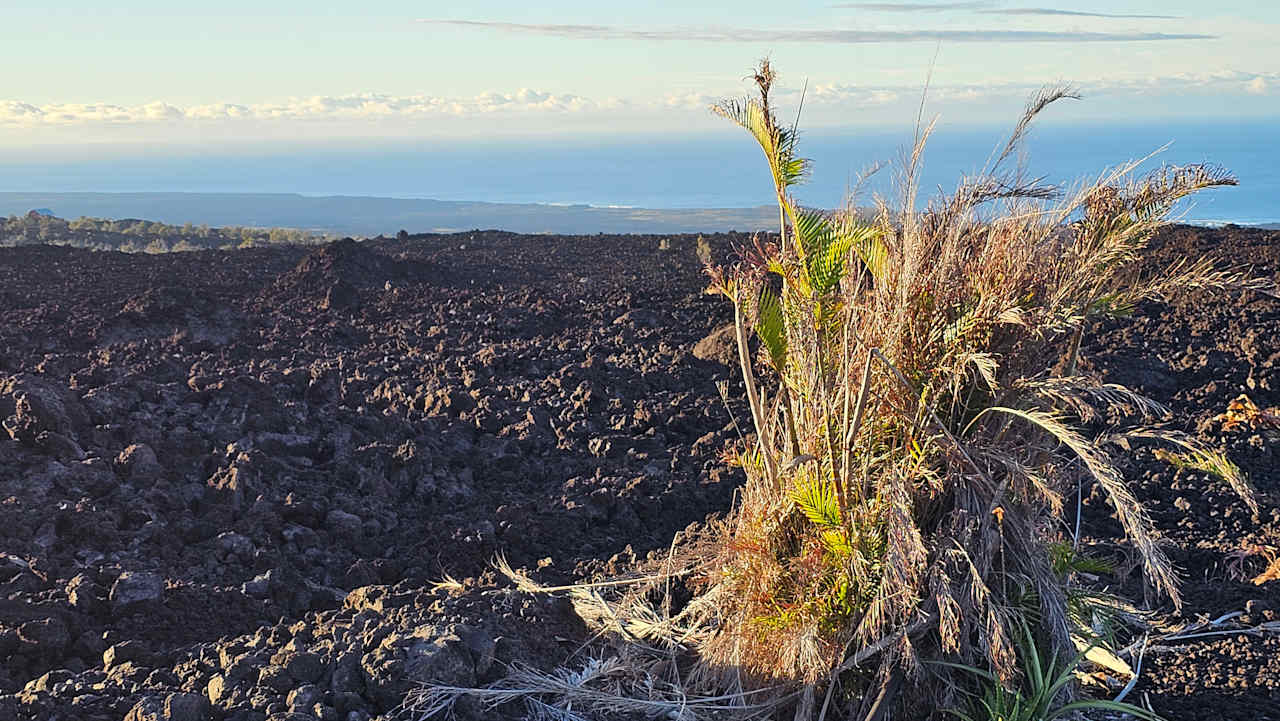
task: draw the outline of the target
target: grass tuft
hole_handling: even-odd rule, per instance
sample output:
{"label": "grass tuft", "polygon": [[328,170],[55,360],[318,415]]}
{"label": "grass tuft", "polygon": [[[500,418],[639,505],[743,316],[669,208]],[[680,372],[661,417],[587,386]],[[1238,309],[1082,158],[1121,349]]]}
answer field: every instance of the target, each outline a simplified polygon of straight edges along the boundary
{"label": "grass tuft", "polygon": [[[1075,700],[1074,671],[1085,662],[1123,672],[1129,665],[1103,646],[1116,628],[1141,614],[1119,599],[1092,591],[1082,581],[1110,572],[1108,565],[1080,554],[1065,502],[1093,483],[1106,495],[1149,585],[1178,607],[1178,579],[1151,519],[1117,467],[1116,458],[1138,440],[1172,444],[1178,463],[1220,475],[1256,511],[1253,489],[1225,457],[1185,434],[1156,426],[1169,421],[1168,409],[1132,390],[1091,377],[1078,364],[1084,334],[1094,320],[1202,288],[1267,290],[1267,285],[1203,256],[1159,266],[1142,262],[1143,251],[1181,199],[1205,188],[1236,184],[1229,174],[1210,166],[1165,167],[1141,176],[1130,163],[1068,193],[1044,186],[1010,164],[1038,113],[1075,93],[1057,86],[1037,94],[984,171],[920,206],[917,179],[931,125],[920,127],[906,160],[898,207],[880,198],[872,217],[850,206],[834,213],[802,208],[790,194],[811,167],[798,153],[798,130],[779,123],[770,99],[776,71],[764,60],[753,74],[756,95],[715,105],[713,111],[745,129],[764,153],[779,208],[779,233],[756,239],[731,266],[714,266],[700,246],[713,291],[732,304],[741,380],[751,417],[724,455],[747,476],[730,514],[674,541],[667,563],[646,576],[564,588],[545,588],[501,562],[498,569],[527,593],[568,593],[580,617],[628,650],[620,666],[598,661],[577,676],[522,676],[483,692],[482,699],[535,698],[534,717],[569,718],[579,710],[667,714],[672,718],[771,714],[790,703],[796,719],[846,717],[877,721],[896,708],[918,716],[960,706],[964,693],[978,694],[962,714],[1009,718],[1050,718],[1088,709],[1135,712],[1131,707]],[[432,709],[469,690],[445,690],[419,699]],[[595,695],[593,680],[613,677],[607,699]]]}
{"label": "grass tuft", "polygon": [[[712,108],[749,132],[765,155],[780,209],[777,242],[758,239],[733,266],[707,268],[714,289],[734,305],[741,372],[755,432],[732,450],[748,479],[732,514],[703,549],[689,582],[702,597],[717,599],[697,651],[708,668],[732,669],[760,683],[821,684],[840,677],[843,687],[866,699],[882,697],[907,676],[927,690],[912,696],[921,709],[940,702],[965,682],[921,661],[945,657],[949,669],[980,668],[1005,689],[1026,676],[1031,631],[1050,659],[1076,658],[1075,640],[1100,638],[1081,623],[1099,617],[1102,598],[1081,592],[1076,579],[1105,567],[1062,552],[1075,544],[1062,506],[1082,483],[1103,489],[1152,587],[1179,606],[1178,578],[1149,516],[1116,466],[1115,455],[1137,439],[1173,444],[1184,464],[1221,476],[1256,511],[1253,489],[1228,459],[1185,434],[1152,426],[1169,418],[1168,409],[1130,389],[1102,382],[1079,371],[1078,354],[1087,326],[1096,318],[1127,313],[1143,302],[1170,299],[1200,288],[1265,290],[1265,284],[1203,256],[1160,267],[1142,262],[1143,251],[1181,199],[1205,188],[1236,184],[1229,173],[1208,165],[1165,167],[1141,176],[1130,163],[1066,194],[1027,178],[1021,167],[1009,167],[1036,116],[1058,100],[1076,97],[1069,87],[1048,88],[1035,96],[985,171],[919,207],[916,180],[930,126],[919,130],[906,167],[899,211],[881,199],[874,219],[849,208],[831,213],[802,208],[790,194],[811,165],[799,155],[796,129],[779,124],[769,98],[775,71],[766,60],[754,74],[758,94]],[[760,339],[758,355],[747,344],[753,334]]]}

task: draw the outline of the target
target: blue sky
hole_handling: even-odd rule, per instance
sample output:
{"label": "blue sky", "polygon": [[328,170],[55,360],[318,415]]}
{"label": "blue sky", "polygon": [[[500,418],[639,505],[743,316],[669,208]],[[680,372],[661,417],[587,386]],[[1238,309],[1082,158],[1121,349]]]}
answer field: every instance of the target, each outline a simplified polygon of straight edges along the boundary
{"label": "blue sky", "polygon": [[1007,122],[1029,92],[1046,81],[1071,80],[1087,98],[1062,114],[1066,121],[1280,117],[1280,3],[1269,0],[1065,2],[1052,0],[888,3],[790,2],[656,2],[623,5],[594,2],[329,2],[223,0],[215,6],[132,0],[113,2],[7,0],[0,19],[8,29],[0,60],[9,69],[0,96],[0,145],[15,147],[134,143],[215,144],[268,139],[324,142],[366,138],[468,138],[497,136],[692,132],[719,125],[705,110],[708,102],[744,91],[743,76],[755,58],[770,54],[782,73],[781,102],[794,105],[804,82],[806,127],[855,127],[910,122],[932,64],[930,110],[955,123]]}

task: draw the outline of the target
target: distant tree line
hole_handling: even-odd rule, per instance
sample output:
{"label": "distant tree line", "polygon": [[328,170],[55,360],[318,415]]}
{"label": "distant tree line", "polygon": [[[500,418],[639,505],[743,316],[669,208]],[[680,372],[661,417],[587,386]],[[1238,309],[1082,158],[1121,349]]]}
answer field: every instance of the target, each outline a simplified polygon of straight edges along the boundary
{"label": "distant tree line", "polygon": [[0,222],[0,247],[45,244],[118,251],[155,253],[212,249],[229,249],[271,245],[300,244],[320,244],[335,238],[329,234],[292,228],[265,228],[241,226],[213,227],[189,223],[179,226],[138,219],[123,219],[115,220],[87,217],[69,220],[33,211],[23,216],[12,215]]}

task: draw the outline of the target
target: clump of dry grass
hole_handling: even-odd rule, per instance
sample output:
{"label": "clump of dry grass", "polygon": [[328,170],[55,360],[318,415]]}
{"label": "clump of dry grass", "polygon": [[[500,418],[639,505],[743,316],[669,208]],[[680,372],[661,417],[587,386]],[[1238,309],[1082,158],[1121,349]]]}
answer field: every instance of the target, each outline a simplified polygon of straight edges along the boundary
{"label": "clump of dry grass", "polygon": [[505,678],[486,688],[431,686],[414,696],[405,710],[415,719],[429,719],[449,714],[460,699],[469,698],[479,702],[481,714],[487,716],[500,707],[516,703],[524,704],[525,718],[537,721],[591,721],[602,718],[662,718],[674,721],[696,721],[729,718],[745,721],[768,718],[780,705],[777,697],[767,697],[760,703],[751,702],[752,693],[739,691],[712,697],[689,695],[679,677],[673,680],[657,674],[651,664],[637,663],[635,658],[606,657],[585,659],[574,669],[560,668],[550,672],[516,666]]}
{"label": "clump of dry grass", "polygon": [[[1132,391],[1078,373],[1077,354],[1089,319],[1202,288],[1262,287],[1238,272],[1219,270],[1211,257],[1189,258],[1159,268],[1142,262],[1142,251],[1180,199],[1202,189],[1236,183],[1227,173],[1208,166],[1167,167],[1137,178],[1128,165],[1054,202],[1055,192],[1006,167],[1037,113],[1072,91],[1053,87],[1033,97],[1009,140],[985,172],[917,209],[915,175],[930,128],[922,128],[906,165],[901,212],[891,212],[884,201],[874,221],[801,208],[789,194],[809,166],[796,155],[796,130],[779,125],[768,97],[774,73],[766,60],[755,74],[759,95],[713,108],[751,133],[770,164],[782,220],[779,243],[757,242],[734,267],[710,268],[712,289],[733,302],[742,373],[756,435],[734,452],[748,479],[739,502],[691,580],[715,610],[704,620],[710,631],[697,649],[707,667],[741,670],[762,682],[818,683],[875,648],[876,665],[863,669],[864,689],[885,688],[904,675],[924,680],[923,657],[939,657],[992,671],[1005,683],[1018,677],[1017,622],[1032,617],[1046,647],[1065,658],[1071,651],[1069,574],[1054,566],[1052,548],[1071,541],[1062,509],[1079,482],[1094,481],[1105,491],[1152,588],[1179,604],[1177,577],[1148,515],[1112,462],[1131,442],[1166,442],[1229,480],[1252,510],[1257,508],[1246,479],[1224,458],[1188,436],[1157,427],[1166,409]],[[1126,421],[1097,438],[1087,435],[1084,424],[1118,416]],[[760,340],[760,357],[751,357],[747,342],[753,332]]]}
{"label": "clump of dry grass", "polygon": [[[1257,508],[1247,479],[1219,453],[1168,427],[1168,409],[1128,389],[1079,372],[1078,351],[1090,319],[1202,288],[1263,288],[1240,272],[1219,269],[1205,256],[1158,267],[1142,262],[1143,249],[1180,199],[1202,189],[1236,183],[1227,173],[1207,166],[1167,167],[1137,178],[1129,164],[1063,196],[1007,167],[1037,114],[1072,91],[1050,87],[1032,98],[1009,139],[979,176],[962,179],[955,191],[917,207],[915,178],[931,128],[922,127],[906,160],[900,208],[881,200],[874,219],[802,208],[790,193],[810,167],[797,153],[797,129],[779,124],[769,98],[775,72],[765,60],[753,75],[759,95],[713,108],[748,131],[763,150],[779,201],[779,241],[757,240],[733,266],[708,268],[712,290],[732,302],[741,372],[754,432],[727,451],[747,479],[731,513],[696,536],[678,538],[667,565],[646,577],[560,589],[544,589],[509,567],[502,571],[527,592],[567,592],[582,619],[632,650],[609,693],[620,698],[646,697],[660,676],[663,703],[699,698],[708,702],[688,718],[771,713],[787,702],[798,719],[825,716],[837,707],[848,717],[878,719],[894,704],[929,713],[956,703],[976,671],[1013,689],[1032,655],[1120,660],[1105,652],[1076,654],[1099,640],[1087,626],[1099,613],[1099,598],[1074,588],[1074,578],[1094,567],[1077,553],[1066,508],[1086,482],[1102,487],[1152,589],[1179,605],[1178,578],[1148,514],[1116,467],[1114,455],[1142,442],[1171,445],[1180,460],[1226,478],[1252,510]],[[673,605],[673,582],[692,592],[691,601]],[[894,697],[905,682],[914,687],[906,701]],[[597,698],[571,689],[556,698]]]}

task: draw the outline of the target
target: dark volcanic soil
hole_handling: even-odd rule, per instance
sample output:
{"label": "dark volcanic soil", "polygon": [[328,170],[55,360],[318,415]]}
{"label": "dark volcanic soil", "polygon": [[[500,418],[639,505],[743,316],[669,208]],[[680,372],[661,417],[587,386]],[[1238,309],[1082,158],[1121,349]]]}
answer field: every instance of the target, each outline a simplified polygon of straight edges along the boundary
{"label": "dark volcanic soil", "polygon": [[[1264,427],[1225,429],[1218,418],[1241,393],[1263,408],[1280,406],[1280,301],[1258,293],[1199,293],[1170,304],[1146,304],[1132,317],[1111,320],[1099,328],[1084,352],[1108,381],[1129,385],[1173,409],[1175,428],[1192,433],[1223,451],[1247,473],[1260,494],[1260,513],[1255,518],[1226,484],[1202,472],[1177,470],[1139,447],[1127,474],[1170,544],[1170,555],[1183,571],[1186,620],[1215,619],[1232,612],[1249,611],[1234,622],[1249,626],[1267,625],[1270,631],[1257,636],[1234,634],[1198,639],[1148,656],[1136,693],[1148,692],[1155,709],[1170,719],[1280,719],[1280,611],[1280,579],[1257,585],[1251,582],[1268,564],[1264,553],[1233,563],[1233,555],[1257,545],[1280,554],[1280,429]],[[1175,226],[1159,237],[1153,259],[1164,264],[1209,255],[1252,266],[1254,275],[1280,282],[1280,232],[1230,228],[1218,231]],[[1106,522],[1086,526],[1103,535],[1119,529],[1103,512],[1093,517]],[[1094,509],[1106,508],[1101,496],[1094,496]]]}
{"label": "dark volcanic soil", "polygon": [[[546,579],[568,580],[667,547],[676,531],[728,508],[739,477],[720,463],[718,453],[736,435],[715,383],[737,377],[718,358],[727,339],[695,345],[728,319],[728,307],[705,294],[692,238],[673,238],[665,251],[656,237],[550,237],[478,232],[326,246],[146,256],[39,247],[0,250],[0,669],[0,719],[268,719],[367,719],[389,714],[416,680],[483,684],[514,660],[554,664],[576,649],[584,633],[562,603],[493,589],[487,564],[497,551]],[[1190,303],[1151,306],[1092,333],[1086,354],[1098,371],[1173,406],[1179,425],[1227,448],[1264,494],[1262,514],[1253,519],[1225,487],[1194,471],[1175,471],[1142,449],[1129,470],[1187,574],[1185,619],[1246,610],[1251,626],[1276,619],[1280,582],[1252,585],[1266,558],[1253,556],[1228,569],[1231,554],[1250,544],[1280,546],[1280,470],[1265,430],[1226,430],[1212,420],[1241,392],[1263,407],[1280,405],[1280,303],[1258,295],[1206,295]],[[1280,719],[1280,634],[1220,636],[1148,652],[1137,694],[1148,693],[1157,710],[1178,718]],[[1271,277],[1280,269],[1280,232],[1178,229],[1163,235],[1160,262],[1207,251],[1250,262]],[[1101,502],[1087,497],[1085,529],[1103,543],[1117,530]],[[717,255],[744,237],[711,237]]]}

